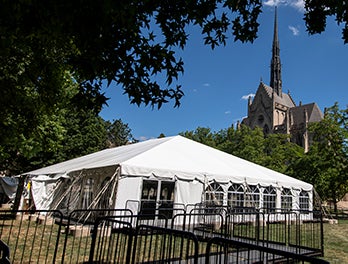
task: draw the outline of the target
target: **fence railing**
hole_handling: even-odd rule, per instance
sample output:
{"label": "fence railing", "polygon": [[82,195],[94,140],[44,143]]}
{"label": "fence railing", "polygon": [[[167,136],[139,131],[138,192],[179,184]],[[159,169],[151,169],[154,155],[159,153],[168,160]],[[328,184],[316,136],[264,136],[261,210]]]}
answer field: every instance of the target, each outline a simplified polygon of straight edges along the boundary
{"label": "fence railing", "polygon": [[213,263],[217,264],[232,263],[299,263],[322,264],[330,263],[325,260],[295,253],[295,252],[265,246],[257,244],[251,244],[236,240],[216,237],[215,237],[208,241],[206,249],[205,262],[206,264]]}
{"label": "fence railing", "polygon": [[8,245],[6,244],[1,240],[0,241],[0,263],[5,264],[10,264],[10,260],[9,259],[10,255],[10,251]]}
{"label": "fence railing", "polygon": [[[323,256],[323,230],[321,212],[276,211],[269,213],[260,212],[255,210],[232,210],[212,208],[196,208],[187,213],[180,210],[173,211],[172,219],[167,219],[165,215],[134,215],[131,210],[126,209],[116,210],[76,210],[65,216],[59,211],[11,211],[0,211],[0,239],[10,250],[7,254],[6,247],[2,252],[0,246],[0,256],[7,256],[14,263],[82,263],[86,262],[143,263],[154,260],[161,261],[170,259],[179,263],[188,259],[194,262],[198,257],[200,264],[208,249],[212,255],[221,251],[215,246],[223,241],[233,243],[237,251],[252,252],[269,252],[263,249],[273,250],[273,254],[283,256],[279,252],[290,252],[289,258],[296,255],[303,256]],[[224,256],[216,258],[205,259],[211,263],[218,263]],[[214,249],[205,247],[212,238]],[[238,248],[239,243],[244,243],[242,247]],[[325,263],[323,262],[308,262],[312,263]]]}

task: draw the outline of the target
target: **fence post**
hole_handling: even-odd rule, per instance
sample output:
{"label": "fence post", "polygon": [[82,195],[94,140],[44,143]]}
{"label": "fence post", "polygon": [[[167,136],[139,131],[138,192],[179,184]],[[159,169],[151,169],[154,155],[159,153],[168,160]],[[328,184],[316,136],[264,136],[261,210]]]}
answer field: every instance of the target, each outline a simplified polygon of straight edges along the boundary
{"label": "fence post", "polygon": [[92,238],[91,241],[91,245],[89,257],[89,263],[93,263],[94,254],[96,241],[98,229],[99,221],[99,219],[97,219],[94,224],[93,233],[92,231],[91,238]]}

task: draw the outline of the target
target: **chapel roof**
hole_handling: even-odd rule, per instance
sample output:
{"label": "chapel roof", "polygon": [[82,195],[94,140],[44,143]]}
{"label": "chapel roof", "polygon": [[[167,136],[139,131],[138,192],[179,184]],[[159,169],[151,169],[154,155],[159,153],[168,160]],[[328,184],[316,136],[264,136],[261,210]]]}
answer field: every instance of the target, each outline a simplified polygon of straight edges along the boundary
{"label": "chapel roof", "polygon": [[305,117],[304,112],[307,111],[308,121],[309,123],[322,121],[321,120],[323,119],[323,114],[320,109],[316,103],[311,103],[303,105],[302,105],[291,108],[290,111],[291,114],[293,119],[293,122],[299,124],[299,123],[303,123],[305,121]]}
{"label": "chapel roof", "polygon": [[296,106],[290,94],[284,93],[282,93],[282,96],[280,96],[276,93],[275,93],[273,88],[263,83],[260,85],[266,92],[269,97],[270,98],[274,97],[274,102],[285,106],[291,108]]}

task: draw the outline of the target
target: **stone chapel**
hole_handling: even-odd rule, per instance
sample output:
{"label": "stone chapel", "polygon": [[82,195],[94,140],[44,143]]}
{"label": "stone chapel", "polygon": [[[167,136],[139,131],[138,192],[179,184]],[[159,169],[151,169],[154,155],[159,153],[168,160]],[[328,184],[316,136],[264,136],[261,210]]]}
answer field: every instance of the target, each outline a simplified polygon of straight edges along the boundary
{"label": "stone chapel", "polygon": [[323,118],[323,114],[316,103],[302,104],[296,105],[289,92],[285,94],[282,90],[281,66],[280,55],[280,49],[278,35],[277,9],[275,9],[274,28],[274,32],[272,50],[272,55],[270,71],[270,84],[267,85],[261,81],[257,90],[254,98],[249,97],[248,102],[248,110],[247,117],[242,120],[242,124],[246,125],[252,128],[261,127],[266,135],[273,133],[281,133],[290,135],[290,141],[302,146],[307,153],[310,143],[310,137],[308,131],[308,124],[314,122],[320,122]]}

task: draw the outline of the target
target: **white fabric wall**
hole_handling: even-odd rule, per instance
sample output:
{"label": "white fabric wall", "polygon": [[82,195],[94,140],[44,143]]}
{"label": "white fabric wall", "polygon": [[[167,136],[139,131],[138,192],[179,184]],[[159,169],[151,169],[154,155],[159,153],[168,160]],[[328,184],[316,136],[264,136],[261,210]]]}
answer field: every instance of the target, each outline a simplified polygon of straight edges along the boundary
{"label": "white fabric wall", "polygon": [[[126,208],[126,204],[127,200],[135,200],[140,201],[141,197],[142,179],[141,177],[137,177],[121,176],[118,183],[117,193],[116,200],[115,208],[118,209],[122,209]],[[132,210],[134,214],[138,214],[137,213],[135,208],[128,208]]]}
{"label": "white fabric wall", "polygon": [[55,189],[57,182],[57,180],[53,179],[53,180],[42,177],[39,176],[37,179],[33,178],[32,180],[31,189],[32,196],[35,206],[37,210],[49,210],[53,200],[54,189]]}
{"label": "white fabric wall", "polygon": [[193,181],[185,181],[177,180],[176,183],[175,197],[174,202],[176,203],[188,205],[186,204],[193,204],[200,203],[201,201],[202,194],[203,190],[203,184],[200,182],[195,180]]}

